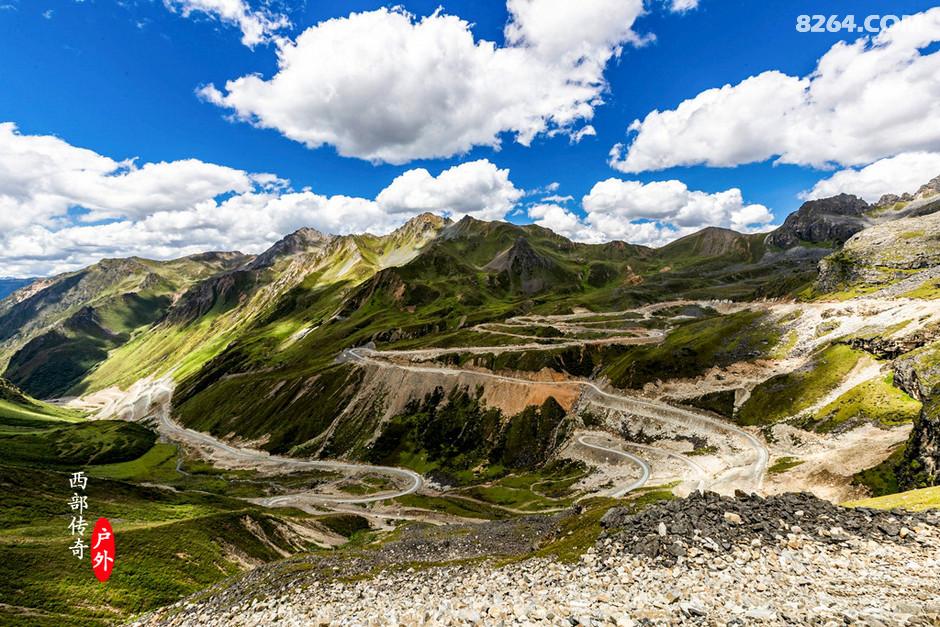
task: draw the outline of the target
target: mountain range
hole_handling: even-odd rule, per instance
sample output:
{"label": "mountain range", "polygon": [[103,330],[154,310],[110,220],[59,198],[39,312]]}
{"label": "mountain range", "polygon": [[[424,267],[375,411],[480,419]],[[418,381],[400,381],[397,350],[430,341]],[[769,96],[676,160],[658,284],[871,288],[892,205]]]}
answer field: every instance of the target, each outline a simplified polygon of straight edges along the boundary
{"label": "mountain range", "polygon": [[[3,377],[38,398],[78,396],[113,386],[125,388],[141,377],[171,374],[181,384],[176,407],[184,421],[217,433],[229,423],[234,432],[254,440],[269,433],[278,402],[257,409],[252,422],[232,420],[239,412],[227,405],[245,400],[227,390],[231,376],[254,379],[273,394],[295,395],[311,376],[323,384],[332,377],[349,378],[348,366],[333,363],[337,353],[351,346],[462,337],[460,330],[529,313],[558,314],[579,306],[599,311],[623,309],[668,300],[818,299],[892,289],[895,296],[937,290],[921,273],[937,266],[934,215],[940,210],[937,177],[913,195],[885,197],[873,205],[849,195],[807,202],[772,233],[749,235],[712,227],[657,249],[617,242],[593,245],[573,242],[544,228],[464,218],[458,222],[430,214],[420,215],[388,235],[328,235],[306,228],[290,234],[259,255],[215,251],[172,261],[109,259],[79,271],[35,281],[0,301],[0,371]],[[278,453],[310,445],[318,431],[294,425],[265,446]],[[306,390],[316,407],[318,388]]]}
{"label": "mountain range", "polygon": [[[0,603],[67,610],[69,596],[47,584],[72,573],[48,534],[56,527],[60,473],[83,467],[92,475],[99,508],[113,519],[136,569],[149,576],[146,602],[136,582],[118,577],[107,602],[122,615],[172,602],[242,569],[312,549],[342,545],[400,518],[450,522],[513,517],[574,507],[573,540],[549,540],[559,551],[584,539],[616,496],[628,495],[634,505],[705,489],[723,493],[809,491],[834,501],[919,493],[940,481],[940,176],[912,194],[885,197],[873,205],[848,195],[807,202],[772,232],[752,235],[711,227],[657,249],[620,242],[580,244],[539,226],[421,214],[387,235],[329,235],[303,227],[261,253],[209,252],[174,260],[108,259],[78,271],[26,282],[0,302],[0,483],[24,486],[0,527],[31,537],[28,544],[0,544],[0,563],[19,564],[36,545],[44,552],[36,576],[14,589],[0,585]],[[82,614],[93,622],[112,620],[96,609]],[[625,467],[610,463],[613,455],[630,461]]]}

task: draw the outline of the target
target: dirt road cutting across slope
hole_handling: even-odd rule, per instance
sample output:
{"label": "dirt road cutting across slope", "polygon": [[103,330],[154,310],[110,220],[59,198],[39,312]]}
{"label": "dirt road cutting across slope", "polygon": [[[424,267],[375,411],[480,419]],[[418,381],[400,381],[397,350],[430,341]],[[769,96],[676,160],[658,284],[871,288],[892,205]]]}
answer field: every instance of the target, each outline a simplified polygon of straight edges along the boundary
{"label": "dirt road cutting across slope", "polygon": [[[688,428],[698,423],[743,439],[753,451],[754,461],[749,469],[736,468],[703,487],[704,470],[684,456],[674,454],[697,472],[700,487],[723,488],[741,487],[755,491],[760,488],[769,457],[766,447],[752,435],[743,430],[703,414],[661,403],[605,391],[592,382],[580,380],[561,381],[538,381],[538,385],[580,386],[589,390],[603,400],[592,401],[619,411],[642,411],[652,419],[671,423],[675,426]],[[535,381],[493,373],[455,368],[413,365],[384,360],[383,357],[401,357],[405,356],[424,357],[437,349],[428,349],[409,351],[378,351],[368,346],[345,350],[339,361],[356,361],[373,364],[383,367],[448,376],[465,375],[534,385]],[[668,454],[672,452],[652,447],[647,448]],[[442,349],[443,353],[460,349]]]}
{"label": "dirt road cutting across slope", "polygon": [[[345,350],[338,360],[365,363],[440,376],[466,375],[508,381],[516,383],[581,387],[587,401],[623,414],[637,415],[682,430],[695,432],[695,427],[707,428],[740,438],[754,451],[754,461],[746,467],[736,466],[713,477],[700,465],[679,452],[632,442],[620,442],[621,447],[633,448],[653,456],[662,455],[686,467],[697,489],[746,487],[756,491],[760,487],[768,458],[767,449],[751,434],[703,414],[661,403],[606,391],[590,381],[578,380],[540,382],[487,372],[401,363],[394,359],[409,358],[419,361],[448,353],[533,350],[584,345],[598,341],[564,338],[561,343],[489,347],[439,348],[396,351],[377,351],[367,346]],[[262,451],[231,446],[210,435],[179,426],[170,420],[172,380],[165,377],[157,380],[142,380],[120,397],[111,401],[101,413],[111,413],[127,419],[138,420],[148,416],[154,419],[160,432],[170,440],[207,447],[244,462],[262,464],[275,464],[292,469],[311,468],[348,473],[370,472],[388,476],[404,485],[399,491],[358,497],[343,497],[309,492],[258,499],[260,503],[270,506],[284,506],[316,501],[338,504],[363,504],[381,501],[414,493],[424,485],[421,476],[408,469],[322,460],[303,460],[272,456]],[[620,457],[640,468],[641,478],[612,492],[612,496],[621,496],[644,485],[652,475],[649,464],[641,458],[621,450],[586,442],[583,436],[574,441],[579,445]],[[627,344],[657,341],[665,335],[659,330],[631,328],[631,337],[605,338]],[[523,324],[551,324],[551,318],[528,317]],[[579,316],[563,316],[566,322]]]}
{"label": "dirt road cutting across slope", "polygon": [[386,500],[414,493],[423,486],[423,477],[409,469],[319,460],[303,460],[273,456],[258,450],[233,447],[208,434],[185,428],[172,422],[169,417],[173,386],[168,378],[151,381],[146,385],[135,384],[136,393],[122,403],[117,403],[109,409],[124,420],[141,420],[148,416],[154,419],[159,432],[171,441],[207,446],[213,449],[224,451],[229,455],[242,460],[267,464],[278,464],[290,469],[317,469],[350,473],[370,472],[390,476],[404,481],[406,487],[396,492],[350,498],[306,492],[261,499],[260,503],[267,506],[288,506],[304,501],[315,500],[346,504],[362,504]]}
{"label": "dirt road cutting across slope", "polygon": [[618,498],[623,496],[629,492],[644,486],[651,476],[651,470],[649,465],[644,461],[637,457],[619,450],[589,443],[585,440],[586,436],[582,436],[578,439],[578,443],[587,448],[622,457],[633,463],[639,467],[641,471],[641,476],[634,483],[610,493],[609,496],[613,498]]}

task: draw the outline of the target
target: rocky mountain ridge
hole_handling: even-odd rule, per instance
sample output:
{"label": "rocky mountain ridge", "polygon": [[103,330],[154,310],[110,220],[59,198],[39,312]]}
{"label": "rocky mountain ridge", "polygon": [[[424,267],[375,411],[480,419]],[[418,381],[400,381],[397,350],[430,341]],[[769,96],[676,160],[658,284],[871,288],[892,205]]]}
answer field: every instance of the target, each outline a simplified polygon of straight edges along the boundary
{"label": "rocky mountain ridge", "polygon": [[[332,360],[345,349],[370,343],[423,342],[477,342],[481,334],[461,335],[461,331],[531,312],[567,313],[587,305],[599,311],[616,311],[675,298],[752,301],[801,297],[818,276],[815,256],[786,255],[767,244],[778,233],[827,238],[829,216],[885,221],[851,237],[846,247],[823,260],[822,283],[815,284],[818,292],[851,283],[867,262],[904,249],[891,244],[907,232],[909,218],[894,219],[906,211],[928,210],[936,200],[929,185],[920,197],[878,219],[856,199],[845,196],[807,204],[802,214],[767,238],[712,227],[656,250],[618,242],[596,245],[575,243],[544,228],[465,218],[455,223],[431,214],[420,215],[390,234],[331,236],[307,228],[288,235],[259,256],[214,254],[170,262],[107,260],[85,271],[38,282],[0,303],[0,327],[16,331],[0,345],[8,361],[4,374],[28,392],[41,397],[129,386],[142,377],[174,374],[180,383],[178,412],[195,427],[261,438],[277,453],[298,450],[345,455],[364,442],[349,432],[341,441],[359,443],[341,451],[334,436],[336,414],[372,437],[383,411],[361,408],[344,413],[345,403],[360,397],[360,371]],[[901,260],[896,271],[907,281],[911,270],[935,271],[929,228],[909,238],[923,252]],[[583,350],[578,375],[601,372],[611,365]],[[827,270],[841,255],[849,259],[844,277],[826,284]],[[578,338],[601,334],[604,329],[582,328]],[[232,376],[252,381],[252,385],[232,384]],[[930,225],[937,215],[929,213],[919,221]],[[899,385],[914,376],[898,372]],[[254,408],[247,418],[239,408]],[[545,367],[558,368],[557,359]]]}
{"label": "rocky mountain ridge", "polygon": [[789,249],[800,246],[804,247],[823,246],[830,248],[838,248],[853,236],[871,227],[906,218],[928,215],[940,211],[940,175],[918,189],[915,194],[905,193],[901,195],[887,194],[882,196],[880,200],[871,205],[859,197],[845,193],[830,198],[807,201],[798,210],[787,217],[783,225],[768,235],[766,241],[767,246],[783,249]]}

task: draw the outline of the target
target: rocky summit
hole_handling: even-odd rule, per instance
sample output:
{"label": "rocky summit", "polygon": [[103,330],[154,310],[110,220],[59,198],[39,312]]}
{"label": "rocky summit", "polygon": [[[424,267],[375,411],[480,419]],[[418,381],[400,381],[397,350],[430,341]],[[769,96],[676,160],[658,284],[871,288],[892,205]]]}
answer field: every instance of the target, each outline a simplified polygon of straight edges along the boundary
{"label": "rocky summit", "polygon": [[[601,516],[596,541],[568,560],[544,551],[569,533],[567,523],[583,514],[579,507],[557,515],[455,528],[406,529],[402,537],[367,558],[298,558],[273,566],[259,568],[235,580],[138,619],[133,625],[538,625],[823,625],[913,626],[940,624],[940,511],[914,512],[838,507],[807,494],[790,494],[764,499],[750,494],[724,498],[712,493],[698,493],[637,511],[632,507],[613,507]],[[497,553],[503,557],[484,559],[478,556]]]}

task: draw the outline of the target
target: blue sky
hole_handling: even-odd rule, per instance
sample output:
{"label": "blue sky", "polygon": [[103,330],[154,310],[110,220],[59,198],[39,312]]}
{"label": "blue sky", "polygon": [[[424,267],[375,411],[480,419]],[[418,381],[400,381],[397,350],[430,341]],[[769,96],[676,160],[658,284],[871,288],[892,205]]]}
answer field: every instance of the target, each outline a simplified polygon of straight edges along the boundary
{"label": "blue sky", "polygon": [[[287,231],[305,224],[331,232],[388,231],[422,210],[543,224],[581,241],[623,239],[656,246],[710,224],[752,231],[769,229],[808,198],[852,190],[872,201],[882,193],[911,191],[940,172],[938,37],[940,18],[931,1],[762,3],[736,0],[643,0],[404,2],[398,10],[377,2],[313,2],[238,0],[0,0],[0,184],[0,275],[26,276],[70,270],[108,256],[173,257],[209,248],[236,248],[257,253]],[[915,15],[904,33],[797,32],[799,14],[865,18],[870,15]]]}

